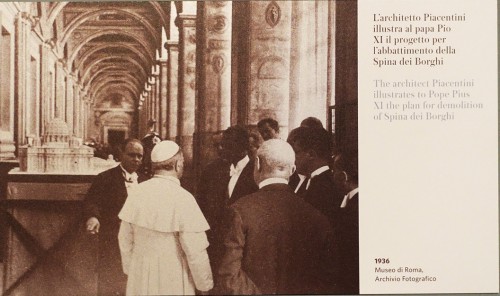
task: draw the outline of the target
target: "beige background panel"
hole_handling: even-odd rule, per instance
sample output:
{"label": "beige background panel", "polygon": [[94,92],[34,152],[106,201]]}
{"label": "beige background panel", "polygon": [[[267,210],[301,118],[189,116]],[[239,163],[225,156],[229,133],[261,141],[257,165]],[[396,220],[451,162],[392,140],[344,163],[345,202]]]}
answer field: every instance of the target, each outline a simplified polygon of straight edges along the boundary
{"label": "beige background panel", "polygon": [[[497,1],[416,1],[360,0],[358,9],[359,51],[359,105],[360,185],[362,198],[360,205],[360,277],[361,293],[476,293],[499,292],[498,256],[498,150],[497,39]],[[436,52],[437,46],[432,45],[433,38],[445,38],[442,51],[448,46],[447,54],[403,55],[414,59],[412,65],[398,65],[402,55],[374,54],[374,46],[417,48],[431,48]],[[389,82],[428,82],[429,86],[377,87],[374,82],[377,78]],[[429,43],[396,46],[393,39],[398,37],[429,37]],[[373,32],[376,24],[405,28],[412,23],[412,32],[401,33]],[[374,98],[377,90],[386,92],[413,93],[416,98]],[[375,21],[378,16],[421,16],[421,21]],[[465,16],[465,21],[424,21],[425,13],[437,16]],[[437,108],[440,101],[446,104],[460,104],[477,108],[448,109]],[[436,59],[437,66],[415,65],[415,58]],[[433,79],[442,81],[467,82],[463,85],[433,86]],[[376,44],[373,35],[391,36],[391,44]],[[373,57],[396,61],[396,65],[374,65]],[[429,98],[430,91],[449,95],[448,99]],[[434,32],[414,33],[417,27],[434,27]],[[399,108],[388,110],[386,105],[389,101],[399,104]],[[452,29],[446,32],[436,30],[441,23]],[[424,102],[436,104],[434,109],[423,109]],[[376,258],[389,259],[390,263],[376,263]],[[426,120],[428,111],[433,119],[440,115],[442,120]],[[376,109],[374,101],[384,104],[383,109]],[[375,271],[377,267],[384,269],[394,269],[394,272]],[[417,92],[424,92],[427,98],[418,98]],[[413,114],[422,115],[422,119],[411,119]],[[421,282],[404,280],[419,277]],[[405,267],[411,268],[413,272],[405,271]],[[382,115],[380,121],[373,117]],[[403,111],[404,103],[409,109]]]}

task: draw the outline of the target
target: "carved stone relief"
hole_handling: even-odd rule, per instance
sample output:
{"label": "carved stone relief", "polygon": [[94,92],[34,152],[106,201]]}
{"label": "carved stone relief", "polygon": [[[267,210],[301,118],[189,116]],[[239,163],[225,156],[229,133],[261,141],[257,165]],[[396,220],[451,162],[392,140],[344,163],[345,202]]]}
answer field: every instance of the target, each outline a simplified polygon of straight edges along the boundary
{"label": "carved stone relief", "polygon": [[266,21],[271,27],[275,27],[279,22],[281,17],[281,10],[278,4],[274,1],[272,1],[268,6],[266,10]]}
{"label": "carved stone relief", "polygon": [[227,26],[227,20],[225,16],[223,15],[216,15],[211,19],[211,23],[210,30],[213,32],[219,33],[223,33],[225,30]]}
{"label": "carved stone relief", "polygon": [[212,66],[214,71],[218,74],[222,73],[224,69],[225,63],[224,57],[223,56],[218,54],[219,55],[214,55],[212,59]]}
{"label": "carved stone relief", "polygon": [[190,43],[195,44],[196,44],[196,34],[195,30],[187,30],[186,35],[187,33],[187,39]]}
{"label": "carved stone relief", "polygon": [[287,77],[286,69],[284,61],[279,57],[275,56],[271,56],[264,59],[264,60],[259,67],[257,75],[259,79],[286,79]]}
{"label": "carved stone relief", "polygon": [[228,1],[211,1],[212,4],[216,7],[221,7],[226,6],[227,2]]}
{"label": "carved stone relief", "polygon": [[211,39],[208,42],[208,48],[211,50],[217,50],[224,49],[228,48],[229,43],[227,40],[223,40]]}

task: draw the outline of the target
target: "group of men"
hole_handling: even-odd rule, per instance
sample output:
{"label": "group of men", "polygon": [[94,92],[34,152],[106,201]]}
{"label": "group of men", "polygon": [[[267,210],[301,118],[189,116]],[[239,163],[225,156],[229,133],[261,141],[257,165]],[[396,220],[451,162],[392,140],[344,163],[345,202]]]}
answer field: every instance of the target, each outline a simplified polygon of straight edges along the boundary
{"label": "group of men", "polygon": [[259,122],[258,129],[263,141],[252,153],[251,134],[242,126],[233,126],[223,131],[217,147],[218,157],[201,173],[196,197],[181,187],[179,180],[183,174],[184,161],[181,148],[173,141],[161,141],[154,146],[150,154],[152,177],[145,182],[135,173],[140,165],[144,152],[139,140],[129,140],[124,143],[120,165],[97,176],[86,198],[85,215],[87,219],[87,230],[91,233],[99,233],[99,295],[123,294],[126,286],[126,295],[186,294],[359,294],[357,155],[352,152],[332,154],[332,138],[317,119],[308,118],[297,128],[291,131],[286,141],[279,139],[279,126],[275,119],[267,118]]}

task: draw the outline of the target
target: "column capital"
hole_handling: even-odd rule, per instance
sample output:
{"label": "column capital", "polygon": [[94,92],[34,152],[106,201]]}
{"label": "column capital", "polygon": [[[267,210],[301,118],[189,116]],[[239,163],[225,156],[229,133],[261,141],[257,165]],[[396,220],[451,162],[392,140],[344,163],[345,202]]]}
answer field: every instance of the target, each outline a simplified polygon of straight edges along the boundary
{"label": "column capital", "polygon": [[153,65],[152,68],[152,72],[151,74],[155,77],[159,76],[160,72],[160,69],[159,64],[155,64],[157,65]]}
{"label": "column capital", "polygon": [[43,46],[47,48],[52,49],[52,50],[56,48],[56,40],[53,38],[49,38],[51,39],[48,39],[43,42]]}
{"label": "column capital", "polygon": [[18,19],[22,21],[26,24],[30,24],[31,28],[33,31],[38,24],[40,20],[40,17],[38,16],[34,16],[27,12],[23,11],[18,14]]}
{"label": "column capital", "polygon": [[179,44],[179,40],[167,40],[164,45],[167,50],[178,50]]}
{"label": "column capital", "polygon": [[188,14],[180,13],[177,18],[176,21],[178,22],[179,26],[178,25],[179,28],[186,27],[195,27],[196,25],[196,15],[194,14]]}
{"label": "column capital", "polygon": [[32,17],[28,12],[22,11],[16,15],[17,20],[22,22],[22,23],[26,24],[30,23],[30,18]]}

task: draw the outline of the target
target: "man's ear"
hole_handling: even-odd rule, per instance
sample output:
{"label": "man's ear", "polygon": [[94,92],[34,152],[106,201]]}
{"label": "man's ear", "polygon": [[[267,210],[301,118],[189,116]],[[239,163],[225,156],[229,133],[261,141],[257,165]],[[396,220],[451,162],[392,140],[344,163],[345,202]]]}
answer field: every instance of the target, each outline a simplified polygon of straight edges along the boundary
{"label": "man's ear", "polygon": [[344,183],[347,183],[349,180],[349,178],[346,172],[344,171],[341,172],[343,173],[345,180],[344,178]]}
{"label": "man's ear", "polygon": [[255,166],[256,170],[260,172],[261,171],[260,158],[257,156],[255,156]]}
{"label": "man's ear", "polygon": [[182,165],[182,161],[179,160],[181,159],[177,159],[175,163],[175,171],[178,172],[182,169],[183,163]]}
{"label": "man's ear", "polygon": [[292,165],[291,170],[291,175],[295,173],[296,169],[296,165]]}

